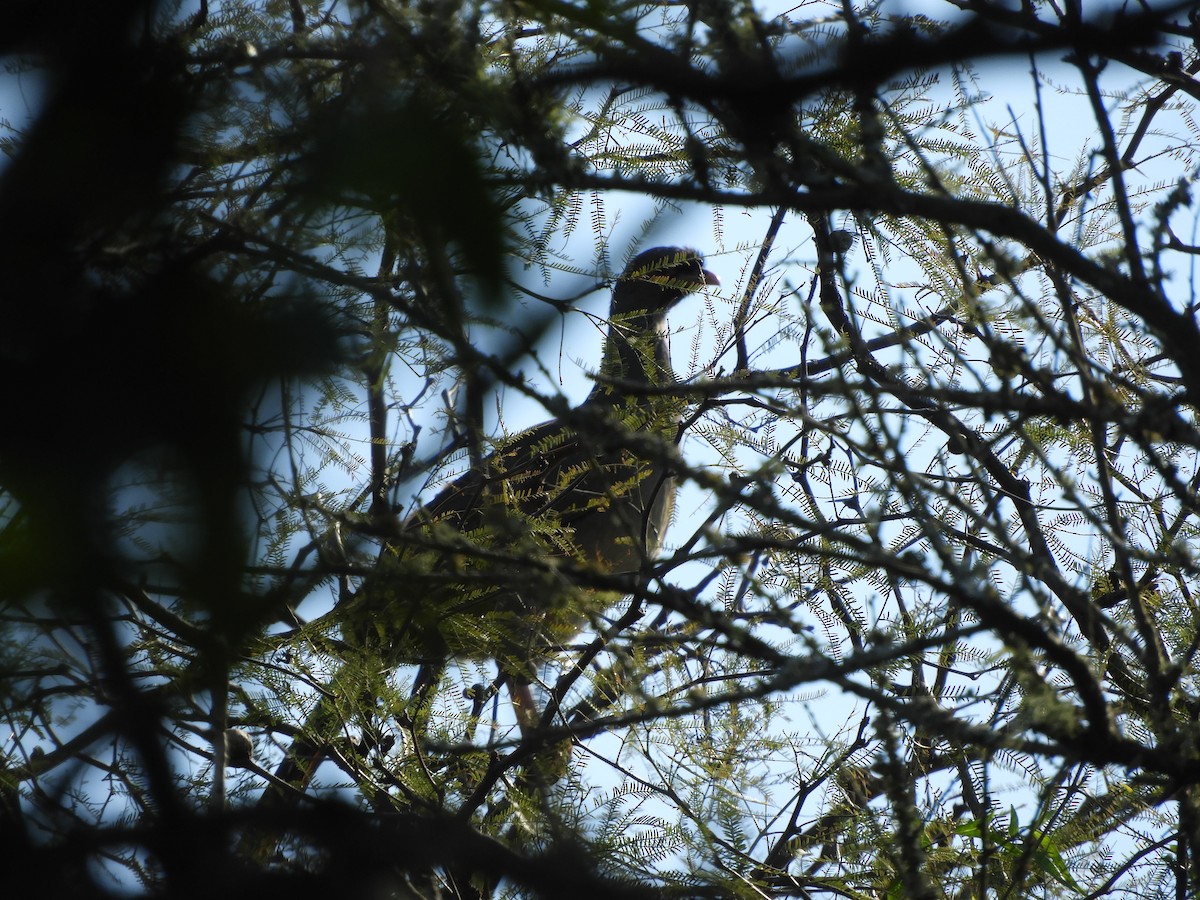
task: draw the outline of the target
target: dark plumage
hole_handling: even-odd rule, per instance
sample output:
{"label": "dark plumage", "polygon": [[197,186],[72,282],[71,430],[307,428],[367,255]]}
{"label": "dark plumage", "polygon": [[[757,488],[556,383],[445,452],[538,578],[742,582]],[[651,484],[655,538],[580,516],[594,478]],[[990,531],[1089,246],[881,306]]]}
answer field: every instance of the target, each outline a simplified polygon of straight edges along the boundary
{"label": "dark plumage", "polygon": [[[665,313],[688,293],[718,281],[693,250],[657,247],[634,258],[614,288],[607,341],[596,387],[565,421],[544,422],[501,444],[479,471],[466,472],[405,524],[405,530],[347,612],[349,620],[367,620],[365,639],[378,645],[393,662],[437,663],[449,655],[471,658],[496,657],[508,674],[522,676],[539,646],[569,638],[596,609],[584,593],[541,565],[523,565],[521,560],[560,556],[613,573],[632,573],[657,552],[670,517],[675,485],[661,461],[629,450],[629,432],[653,432],[673,441],[683,407],[675,398],[638,393],[637,386],[673,384],[666,342]],[[432,543],[442,552],[427,552]]]}
{"label": "dark plumage", "polygon": [[[463,474],[404,524],[354,598],[336,612],[349,643],[376,649],[385,666],[421,663],[413,694],[422,706],[448,658],[495,659],[521,698],[523,723],[531,712],[527,685],[535,662],[572,635],[616,599],[576,585],[547,560],[563,558],[610,573],[634,573],[658,552],[671,514],[675,483],[660,454],[645,450],[645,436],[651,433],[673,442],[684,406],[677,398],[638,390],[639,386],[672,385],[664,315],[688,293],[719,282],[694,250],[662,246],[642,253],[630,262],[614,288],[603,360],[594,390],[565,420],[545,422],[501,443],[480,469]],[[305,781],[316,765],[302,765],[302,778],[293,769],[279,771],[284,780]],[[319,709],[309,724],[310,734],[323,731]],[[355,679],[345,676],[331,689],[346,691]]]}

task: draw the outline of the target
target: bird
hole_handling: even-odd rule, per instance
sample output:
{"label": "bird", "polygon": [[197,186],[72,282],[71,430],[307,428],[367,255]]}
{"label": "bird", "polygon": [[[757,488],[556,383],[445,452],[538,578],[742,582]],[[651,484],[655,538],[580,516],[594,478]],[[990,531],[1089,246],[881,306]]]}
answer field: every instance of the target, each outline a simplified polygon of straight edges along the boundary
{"label": "bird", "polygon": [[[334,612],[348,645],[368,649],[379,672],[404,664],[419,665],[412,691],[412,716],[427,703],[450,659],[494,659],[509,689],[522,728],[534,721],[530,685],[537,664],[617,599],[576,582],[566,570],[583,567],[607,574],[636,573],[659,553],[672,512],[676,483],[661,442],[674,443],[685,405],[676,394],[656,389],[676,384],[668,353],[666,313],[690,293],[721,284],[697,250],[671,246],[649,249],[632,258],[614,284],[603,355],[594,386],[586,398],[566,414],[501,441],[479,467],[468,470],[402,522],[351,599]],[[283,767],[276,773],[293,784],[314,772],[312,746],[304,773]]]}

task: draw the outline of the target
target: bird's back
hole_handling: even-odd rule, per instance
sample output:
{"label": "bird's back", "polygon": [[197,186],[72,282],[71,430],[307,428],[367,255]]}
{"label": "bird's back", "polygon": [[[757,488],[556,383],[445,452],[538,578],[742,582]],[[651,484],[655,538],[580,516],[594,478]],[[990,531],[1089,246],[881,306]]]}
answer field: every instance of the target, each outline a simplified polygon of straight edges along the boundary
{"label": "bird's back", "polygon": [[601,410],[581,408],[573,423],[548,422],[501,444],[482,467],[460,476],[410,519],[361,591],[357,602],[371,606],[370,626],[375,642],[388,641],[400,661],[418,662],[445,654],[472,658],[536,655],[536,645],[565,641],[617,598],[589,588],[578,571],[617,574],[636,572],[657,554],[671,514],[676,483],[663,459],[678,419],[676,412],[619,406]]}

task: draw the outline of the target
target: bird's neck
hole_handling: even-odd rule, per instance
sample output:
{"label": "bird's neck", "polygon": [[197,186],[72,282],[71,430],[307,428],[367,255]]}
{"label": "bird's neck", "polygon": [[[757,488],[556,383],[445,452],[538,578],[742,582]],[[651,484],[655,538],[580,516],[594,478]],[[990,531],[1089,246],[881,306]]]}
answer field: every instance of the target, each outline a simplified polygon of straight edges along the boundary
{"label": "bird's neck", "polygon": [[623,396],[622,385],[665,385],[674,383],[675,379],[671,368],[667,342],[667,330],[665,316],[661,313],[654,315],[644,315],[610,323],[597,385],[593,388],[590,400],[606,400],[612,403]]}

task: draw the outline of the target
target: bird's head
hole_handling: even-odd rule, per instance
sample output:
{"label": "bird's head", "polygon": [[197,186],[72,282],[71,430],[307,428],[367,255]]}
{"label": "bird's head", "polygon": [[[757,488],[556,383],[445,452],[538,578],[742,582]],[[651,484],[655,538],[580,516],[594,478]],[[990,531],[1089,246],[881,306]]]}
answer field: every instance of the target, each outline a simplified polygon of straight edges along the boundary
{"label": "bird's head", "polygon": [[618,280],[613,292],[612,319],[618,319],[643,313],[653,314],[664,313],[688,294],[709,285],[720,285],[718,277],[704,268],[704,258],[698,251],[679,247],[657,247],[638,254],[628,265]]}
{"label": "bird's head", "polygon": [[[665,313],[685,296],[706,286],[720,284],[717,276],[705,269],[703,256],[695,250],[677,247],[658,247],[639,254],[629,264],[614,286],[609,325],[609,333],[600,372],[602,377],[615,381],[667,384],[672,383]],[[592,402],[612,402],[614,395],[609,384],[598,383],[591,397]]]}

